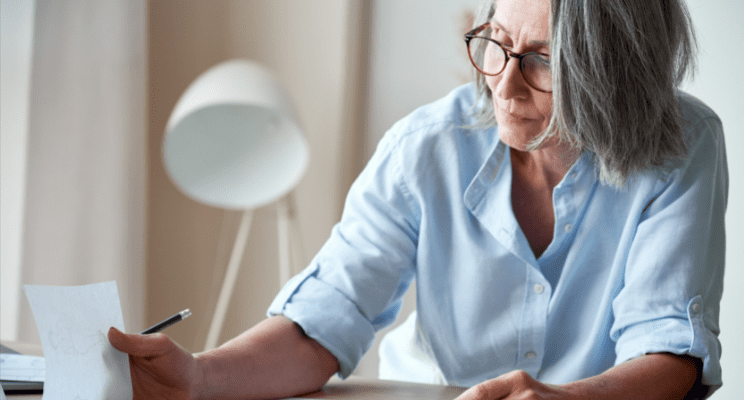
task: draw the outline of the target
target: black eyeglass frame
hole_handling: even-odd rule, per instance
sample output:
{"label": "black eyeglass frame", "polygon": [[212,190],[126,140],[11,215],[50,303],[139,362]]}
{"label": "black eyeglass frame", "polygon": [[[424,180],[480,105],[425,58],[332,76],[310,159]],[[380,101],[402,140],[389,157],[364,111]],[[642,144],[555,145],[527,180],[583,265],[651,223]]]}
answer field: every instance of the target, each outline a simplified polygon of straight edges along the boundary
{"label": "black eyeglass frame", "polygon": [[[529,52],[521,54],[508,50],[499,42],[489,37],[481,36],[477,35],[490,26],[490,21],[475,28],[464,35],[469,58],[476,70],[485,75],[491,76],[495,76],[503,72],[510,58],[516,58],[519,62],[519,68],[524,80],[529,86],[538,91],[545,93],[552,93],[552,90],[545,90],[538,88],[531,84],[524,72],[524,66],[523,59],[531,55],[536,55],[548,57],[550,56],[548,54],[536,52]],[[486,39],[498,45],[505,54],[504,62],[501,70],[495,73],[488,73],[479,68],[473,57],[470,45],[471,40],[476,37],[480,39]]]}

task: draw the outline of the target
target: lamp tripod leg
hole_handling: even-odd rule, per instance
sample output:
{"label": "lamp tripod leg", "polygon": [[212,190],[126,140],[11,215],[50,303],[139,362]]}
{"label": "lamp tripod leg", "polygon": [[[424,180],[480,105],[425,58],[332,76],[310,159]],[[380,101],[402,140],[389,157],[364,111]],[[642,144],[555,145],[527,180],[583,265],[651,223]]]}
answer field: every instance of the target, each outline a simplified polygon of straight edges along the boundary
{"label": "lamp tripod leg", "polygon": [[253,214],[253,210],[244,210],[242,216],[222,286],[207,337],[204,350],[206,351],[216,348],[225,318],[234,287],[236,282],[247,240],[249,235]]}
{"label": "lamp tripod leg", "polygon": [[300,229],[299,218],[296,209],[294,196],[291,192],[288,201],[291,205],[292,213],[292,217],[290,221],[290,237],[292,245],[291,249],[291,253],[294,266],[299,268],[299,270],[293,270],[293,273],[297,273],[306,266],[306,263],[304,247],[304,243]]}
{"label": "lamp tripod leg", "polygon": [[293,273],[291,251],[290,224],[290,219],[292,218],[293,210],[292,211],[286,197],[277,202],[277,223],[278,245],[279,282],[280,288],[289,280]]}
{"label": "lamp tripod leg", "polygon": [[299,224],[294,199],[293,193],[290,193],[278,203],[277,209],[279,265],[279,279],[281,288],[296,272],[295,268],[297,265],[305,262],[304,257],[303,245],[299,229]]}

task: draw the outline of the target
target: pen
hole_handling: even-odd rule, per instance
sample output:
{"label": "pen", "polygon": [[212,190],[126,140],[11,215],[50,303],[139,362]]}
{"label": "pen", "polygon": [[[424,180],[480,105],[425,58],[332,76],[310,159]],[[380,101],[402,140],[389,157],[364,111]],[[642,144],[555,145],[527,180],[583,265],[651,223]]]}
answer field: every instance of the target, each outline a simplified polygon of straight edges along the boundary
{"label": "pen", "polygon": [[182,311],[163,321],[141,332],[140,334],[145,335],[154,333],[159,332],[168,327],[186,318],[191,315],[190,309],[186,309]]}

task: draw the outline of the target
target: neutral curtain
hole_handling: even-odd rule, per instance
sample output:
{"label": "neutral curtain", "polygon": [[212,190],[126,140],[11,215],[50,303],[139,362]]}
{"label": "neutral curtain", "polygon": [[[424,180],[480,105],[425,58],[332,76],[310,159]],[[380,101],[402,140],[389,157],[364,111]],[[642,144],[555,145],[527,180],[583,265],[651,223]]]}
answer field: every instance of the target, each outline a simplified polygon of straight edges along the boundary
{"label": "neutral curtain", "polygon": [[[137,332],[143,325],[144,288],[146,188],[146,127],[147,9],[145,0],[97,1],[37,1],[35,20],[30,94],[26,197],[21,278],[23,284],[80,285],[112,280],[117,282],[126,329]],[[24,342],[39,342],[36,326],[24,294],[22,294],[19,339]]]}

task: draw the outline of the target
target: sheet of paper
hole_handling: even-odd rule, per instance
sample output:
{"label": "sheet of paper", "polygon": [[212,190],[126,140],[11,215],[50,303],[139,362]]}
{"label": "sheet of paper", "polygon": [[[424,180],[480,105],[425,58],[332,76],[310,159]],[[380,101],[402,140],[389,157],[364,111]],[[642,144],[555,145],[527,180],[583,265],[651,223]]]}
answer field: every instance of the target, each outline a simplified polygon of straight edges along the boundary
{"label": "sheet of paper", "polygon": [[96,284],[70,287],[25,285],[24,289],[32,309],[43,348],[46,367],[43,400],[73,400],[133,399],[128,356],[112,347],[107,340],[107,333],[111,325],[125,332],[116,282],[105,282]]}
{"label": "sheet of paper", "polygon": [[45,374],[45,361],[43,357],[26,355],[1,353],[0,356],[0,380],[32,382],[43,382]]}

